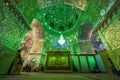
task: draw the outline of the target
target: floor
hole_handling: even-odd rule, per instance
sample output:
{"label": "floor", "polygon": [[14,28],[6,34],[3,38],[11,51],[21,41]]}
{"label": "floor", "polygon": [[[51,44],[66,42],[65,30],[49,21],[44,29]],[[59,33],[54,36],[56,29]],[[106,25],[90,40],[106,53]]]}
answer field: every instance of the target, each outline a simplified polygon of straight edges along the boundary
{"label": "floor", "polygon": [[97,73],[96,74],[94,73],[43,73],[39,72],[41,73],[21,73],[21,75],[0,75],[0,80],[120,80],[120,77],[112,74]]}

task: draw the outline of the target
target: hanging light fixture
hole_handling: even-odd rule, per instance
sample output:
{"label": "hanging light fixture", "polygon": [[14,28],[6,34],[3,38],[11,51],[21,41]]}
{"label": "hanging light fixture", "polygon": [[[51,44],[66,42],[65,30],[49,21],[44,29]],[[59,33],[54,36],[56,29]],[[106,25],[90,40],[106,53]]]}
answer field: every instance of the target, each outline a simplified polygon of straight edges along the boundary
{"label": "hanging light fixture", "polygon": [[66,42],[65,41],[63,35],[60,35],[60,39],[58,41],[59,44],[62,45]]}

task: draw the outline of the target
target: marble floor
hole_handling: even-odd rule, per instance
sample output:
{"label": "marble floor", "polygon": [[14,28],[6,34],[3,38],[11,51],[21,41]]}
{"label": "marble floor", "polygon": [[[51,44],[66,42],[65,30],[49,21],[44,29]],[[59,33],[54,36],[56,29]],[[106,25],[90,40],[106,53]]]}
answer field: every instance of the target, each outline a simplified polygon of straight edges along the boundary
{"label": "marble floor", "polygon": [[32,72],[28,73],[23,72],[19,75],[0,75],[0,80],[120,80],[120,77],[116,75],[111,74],[99,73],[40,73],[42,72],[37,73],[33,72],[32,74]]}

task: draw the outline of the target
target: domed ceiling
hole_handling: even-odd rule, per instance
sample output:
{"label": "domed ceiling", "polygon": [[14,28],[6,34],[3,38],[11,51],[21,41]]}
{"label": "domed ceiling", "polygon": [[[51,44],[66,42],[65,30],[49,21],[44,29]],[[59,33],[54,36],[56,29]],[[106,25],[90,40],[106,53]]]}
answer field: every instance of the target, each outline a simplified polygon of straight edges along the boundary
{"label": "domed ceiling", "polygon": [[63,33],[64,33],[68,32],[72,30],[72,32],[74,32],[73,30],[77,27],[79,27],[82,19],[83,18],[82,15],[83,11],[79,9],[69,5],[63,4],[57,4],[59,5],[55,5],[51,6],[41,9],[41,13],[38,15],[41,16],[37,19],[39,20],[44,24],[44,28],[46,28],[50,30],[52,30],[52,32]]}
{"label": "domed ceiling", "polygon": [[[109,11],[114,3],[116,2],[114,1],[120,1],[118,0],[1,0],[0,5],[0,27],[2,30],[0,36],[2,45],[8,46],[12,48],[10,49],[14,49],[16,45],[17,45],[16,50],[17,50],[19,46],[25,35],[28,30],[27,26],[24,24],[28,23],[30,25],[33,19],[36,19],[45,25],[46,30],[49,29],[49,31],[54,32],[66,33],[67,31],[71,31],[71,35],[73,33],[77,33],[74,31],[77,31],[76,27],[79,27],[87,22],[89,22],[93,25],[92,27],[94,28],[100,22],[101,18],[105,16],[108,11],[109,13]],[[28,21],[24,23],[24,20]],[[24,19],[23,21],[21,18],[21,17]],[[19,19],[19,20],[17,19],[18,17]],[[19,27],[16,26],[20,25],[19,26]],[[58,37],[60,36],[59,34]],[[13,45],[14,43],[14,47]],[[3,26],[5,27],[2,27]]]}
{"label": "domed ceiling", "polygon": [[[52,22],[49,23],[49,25],[55,25],[57,22],[57,25],[61,26],[62,28],[62,26],[71,24],[74,25],[75,19],[74,19],[72,23],[71,21],[69,22],[68,20],[75,17],[74,15],[76,15],[76,11],[73,9],[69,7],[73,7],[78,8],[78,9],[83,11],[83,15],[82,13],[83,18],[80,19],[84,21],[85,22],[90,21],[95,27],[100,20],[109,10],[116,0],[13,0],[16,4],[19,9],[23,14],[27,20],[29,24],[32,22],[33,18],[35,18],[39,20],[40,21],[41,21],[40,16],[40,15],[43,11],[40,10],[48,8],[48,10],[49,9],[47,14],[50,14],[46,16],[48,20],[47,23],[52,19]],[[60,25],[61,24],[61,22],[65,22],[63,24],[65,25]],[[59,21],[57,19],[56,22],[54,20],[59,18]],[[59,5],[65,5],[63,6],[59,7],[61,6]],[[56,8],[60,7],[59,8],[59,9]],[[57,30],[59,31],[58,28]],[[49,8],[47,7],[51,7]],[[71,14],[71,18],[70,16]],[[60,22],[59,24],[58,22]],[[50,11],[51,10],[53,11]],[[52,18],[53,17],[55,18]],[[68,18],[65,18],[66,17]]]}
{"label": "domed ceiling", "polygon": [[46,23],[47,24],[53,29],[57,31],[61,31],[62,32],[72,29],[78,20],[78,15],[79,17],[78,11],[79,10],[75,8],[64,4],[65,5],[60,5],[48,7],[49,8],[44,9],[44,17],[43,17]]}

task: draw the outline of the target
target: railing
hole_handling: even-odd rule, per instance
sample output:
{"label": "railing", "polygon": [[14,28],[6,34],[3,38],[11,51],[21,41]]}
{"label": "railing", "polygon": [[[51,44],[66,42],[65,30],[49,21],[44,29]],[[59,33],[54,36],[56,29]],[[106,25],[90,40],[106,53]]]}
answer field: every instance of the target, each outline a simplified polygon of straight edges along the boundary
{"label": "railing", "polygon": [[93,72],[95,69],[95,67],[98,71],[99,73],[99,71],[104,72],[105,72],[104,64],[103,63],[100,55],[98,54],[81,54],[77,55],[71,55],[72,57],[73,65],[75,65],[76,70],[83,73],[84,72]]}

